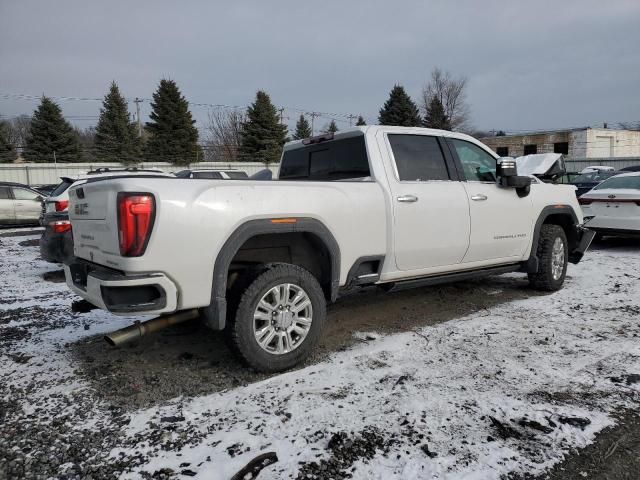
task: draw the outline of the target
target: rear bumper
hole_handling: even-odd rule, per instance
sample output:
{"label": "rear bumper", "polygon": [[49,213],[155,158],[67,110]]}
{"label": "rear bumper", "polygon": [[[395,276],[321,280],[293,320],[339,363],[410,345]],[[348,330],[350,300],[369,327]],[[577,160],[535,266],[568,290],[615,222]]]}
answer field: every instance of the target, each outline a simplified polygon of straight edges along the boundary
{"label": "rear bumper", "polygon": [[591,244],[595,236],[596,232],[593,231],[582,226],[577,226],[576,228],[577,240],[575,249],[569,253],[569,262],[576,264],[580,262],[580,261]]}
{"label": "rear bumper", "polygon": [[63,233],[55,233],[51,228],[47,226],[39,242],[41,256],[46,262],[61,263],[69,263],[73,261],[73,240],[71,230]]}
{"label": "rear bumper", "polygon": [[127,275],[121,272],[76,259],[74,263],[64,266],[66,282],[71,290],[95,306],[117,315],[145,314],[156,315],[174,312],[177,308],[177,289],[174,283],[165,275],[161,273],[151,273]]}

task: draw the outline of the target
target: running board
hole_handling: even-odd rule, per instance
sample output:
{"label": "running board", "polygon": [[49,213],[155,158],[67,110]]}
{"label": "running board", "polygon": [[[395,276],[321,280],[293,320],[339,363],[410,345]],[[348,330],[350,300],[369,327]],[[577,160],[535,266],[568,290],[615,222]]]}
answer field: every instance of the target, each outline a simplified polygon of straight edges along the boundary
{"label": "running board", "polygon": [[394,292],[411,288],[436,285],[441,284],[466,280],[493,275],[498,275],[518,271],[522,271],[522,265],[520,263],[510,265],[473,270],[426,277],[379,285],[388,292]]}

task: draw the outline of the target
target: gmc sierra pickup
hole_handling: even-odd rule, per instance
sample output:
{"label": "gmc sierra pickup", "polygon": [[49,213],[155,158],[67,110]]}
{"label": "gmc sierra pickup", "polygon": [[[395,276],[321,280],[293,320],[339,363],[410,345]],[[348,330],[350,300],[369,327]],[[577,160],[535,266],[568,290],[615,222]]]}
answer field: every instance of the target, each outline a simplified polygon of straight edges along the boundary
{"label": "gmc sierra pickup", "polygon": [[[569,262],[578,263],[594,235],[582,227],[582,215],[572,186],[545,184],[531,176],[518,176],[514,159],[497,157],[489,148],[470,136],[452,132],[418,128],[365,126],[285,144],[277,181],[182,179],[144,176],[96,179],[70,189],[70,215],[77,261],[64,267],[69,287],[91,304],[118,315],[153,314],[168,324],[198,315],[212,329],[224,330],[239,356],[254,369],[277,372],[291,367],[307,356],[321,334],[325,320],[325,303],[334,301],[346,289],[375,284],[386,290],[426,285],[512,271],[526,272],[533,288],[548,290],[561,289]],[[131,327],[124,337],[130,338],[161,327],[155,322],[151,328]]]}

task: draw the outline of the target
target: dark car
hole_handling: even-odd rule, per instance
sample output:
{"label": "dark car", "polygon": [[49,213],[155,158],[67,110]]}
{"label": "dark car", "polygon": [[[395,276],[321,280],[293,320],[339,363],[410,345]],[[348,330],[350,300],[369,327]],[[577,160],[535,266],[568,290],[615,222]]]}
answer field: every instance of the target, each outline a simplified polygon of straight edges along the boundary
{"label": "dark car", "polygon": [[39,222],[40,213],[42,209],[43,195],[42,193],[24,184],[9,182],[0,182],[0,225],[5,226],[12,225],[37,225]]}
{"label": "dark car", "polygon": [[620,172],[640,172],[640,165],[633,165],[635,166],[631,166],[625,167],[620,169]]}
{"label": "dark car", "polygon": [[241,170],[227,169],[195,169],[193,170],[189,169],[187,170],[183,170],[175,173],[175,176],[179,178],[213,179],[220,179],[241,180],[249,178],[247,173]]}
{"label": "dark car", "polygon": [[605,180],[620,173],[619,171],[601,170],[603,171],[594,171],[582,174],[573,180],[571,184],[577,186],[576,196],[579,197],[593,188]]}
{"label": "dark car", "polygon": [[73,242],[71,226],[67,212],[52,212],[44,215],[41,222],[45,229],[40,240],[40,249],[41,257],[46,261],[54,263],[68,263],[74,258],[73,251]]}

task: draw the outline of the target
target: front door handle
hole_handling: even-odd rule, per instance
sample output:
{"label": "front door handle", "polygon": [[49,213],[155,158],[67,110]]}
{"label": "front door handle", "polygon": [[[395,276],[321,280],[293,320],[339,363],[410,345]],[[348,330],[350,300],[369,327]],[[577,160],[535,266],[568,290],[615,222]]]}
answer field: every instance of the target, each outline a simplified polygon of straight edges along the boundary
{"label": "front door handle", "polygon": [[397,199],[398,202],[411,203],[416,202],[418,201],[418,197],[414,195],[401,195],[403,196],[398,196]]}
{"label": "front door handle", "polygon": [[487,200],[488,197],[485,195],[481,194],[477,194],[472,196],[471,195],[471,199],[475,201],[483,201]]}

